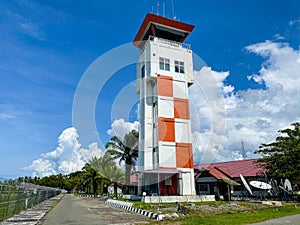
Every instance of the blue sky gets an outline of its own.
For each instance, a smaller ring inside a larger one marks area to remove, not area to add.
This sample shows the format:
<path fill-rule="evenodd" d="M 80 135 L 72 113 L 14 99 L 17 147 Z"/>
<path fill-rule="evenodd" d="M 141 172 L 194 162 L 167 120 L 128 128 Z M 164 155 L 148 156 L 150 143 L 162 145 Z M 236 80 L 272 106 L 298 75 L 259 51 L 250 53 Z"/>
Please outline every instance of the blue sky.
<path fill-rule="evenodd" d="M 121 133 L 137 126 L 136 102 L 130 99 L 135 98 L 134 88 L 135 70 L 134 65 L 130 65 L 115 73 L 105 84 L 99 94 L 95 111 L 95 117 L 98 139 L 91 135 L 85 135 L 82 130 L 73 129 L 72 116 L 73 101 L 77 86 L 87 70 L 93 62 L 110 50 L 132 41 L 146 13 L 157 12 L 157 1 L 152 0 L 144 1 L 137 0 L 129 1 L 64 1 L 5 1 L 0 1 L 0 150 L 0 177 L 8 178 L 35 174 L 40 176 L 60 172 L 67 172 L 71 163 L 73 169 L 81 166 L 85 158 L 82 153 L 104 151 L 103 146 L 109 139 L 109 134 Z M 227 115 L 222 135 L 212 129 L 211 112 L 206 115 L 208 105 L 198 103 L 204 96 L 197 96 L 201 91 L 195 87 L 191 92 L 195 105 L 192 110 L 198 119 L 193 128 L 193 135 L 197 141 L 194 145 L 195 157 L 197 162 L 238 159 L 240 142 L 244 139 L 246 151 L 249 157 L 253 157 L 253 151 L 261 143 L 272 141 L 277 130 L 299 120 L 299 106 L 295 99 L 300 89 L 293 86 L 299 83 L 300 7 L 300 2 L 296 0 L 209 1 L 174 0 L 174 12 L 178 20 L 195 25 L 195 29 L 185 42 L 192 44 L 193 52 L 202 58 L 209 67 L 204 71 L 194 71 L 201 76 L 210 75 L 215 78 L 222 93 L 222 98 Z M 161 1 L 158 14 L 173 17 L 171 1 Z M 125 86 L 128 97 L 125 103 L 119 95 Z M 119 108 L 129 102 L 129 113 Z M 218 150 L 209 146 L 218 144 L 222 138 L 222 145 Z M 213 151 L 218 151 L 218 156 L 209 158 Z M 230 150 L 232 157 L 225 157 Z M 258 133 L 257 138 L 248 137 Z M 133 55 L 138 53 L 132 47 Z M 205 84 L 205 80 L 200 81 Z"/>

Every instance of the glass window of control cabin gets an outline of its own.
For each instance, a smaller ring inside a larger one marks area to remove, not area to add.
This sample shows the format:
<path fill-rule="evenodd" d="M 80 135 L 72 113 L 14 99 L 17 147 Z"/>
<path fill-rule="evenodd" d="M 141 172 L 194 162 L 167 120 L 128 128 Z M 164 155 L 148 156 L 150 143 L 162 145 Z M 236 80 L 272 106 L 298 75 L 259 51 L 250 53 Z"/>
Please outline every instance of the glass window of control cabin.
<path fill-rule="evenodd" d="M 179 61 L 175 60 L 175 72 L 180 73 L 184 73 L 184 62 Z"/>
<path fill-rule="evenodd" d="M 170 71 L 170 60 L 166 58 L 159 57 L 159 66 L 160 70 L 163 70 Z"/>

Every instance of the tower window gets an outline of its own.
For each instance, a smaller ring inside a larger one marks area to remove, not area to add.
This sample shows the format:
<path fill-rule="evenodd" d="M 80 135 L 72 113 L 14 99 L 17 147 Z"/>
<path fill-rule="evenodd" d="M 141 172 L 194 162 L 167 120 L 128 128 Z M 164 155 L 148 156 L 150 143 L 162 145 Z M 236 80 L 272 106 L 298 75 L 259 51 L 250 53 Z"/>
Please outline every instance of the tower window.
<path fill-rule="evenodd" d="M 143 65 L 141 69 L 141 77 L 144 78 L 145 76 L 145 65 Z"/>
<path fill-rule="evenodd" d="M 160 70 L 163 70 L 170 71 L 170 60 L 166 58 L 159 57 L 159 66 Z"/>
<path fill-rule="evenodd" d="M 184 62 L 179 61 L 175 60 L 175 72 L 180 73 L 184 73 Z"/>

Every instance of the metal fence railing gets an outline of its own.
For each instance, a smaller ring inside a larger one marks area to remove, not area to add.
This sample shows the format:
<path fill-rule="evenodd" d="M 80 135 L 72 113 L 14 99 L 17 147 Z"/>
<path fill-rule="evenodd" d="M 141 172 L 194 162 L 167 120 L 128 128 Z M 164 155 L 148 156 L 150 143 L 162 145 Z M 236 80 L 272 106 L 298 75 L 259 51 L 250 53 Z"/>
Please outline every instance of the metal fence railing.
<path fill-rule="evenodd" d="M 0 221 L 12 216 L 24 210 L 32 207 L 44 201 L 61 193 L 59 189 L 45 187 L 33 185 L 29 188 L 25 186 L 24 187 L 4 186 L 0 186 Z"/>

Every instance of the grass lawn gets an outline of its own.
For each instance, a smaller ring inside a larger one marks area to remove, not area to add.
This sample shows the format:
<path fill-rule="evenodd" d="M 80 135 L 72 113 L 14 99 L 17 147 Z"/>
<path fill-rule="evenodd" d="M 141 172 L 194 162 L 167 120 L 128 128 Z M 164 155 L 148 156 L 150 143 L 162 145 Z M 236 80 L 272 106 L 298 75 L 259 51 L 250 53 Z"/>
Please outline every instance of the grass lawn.
<path fill-rule="evenodd" d="M 230 203 L 225 201 L 215 201 L 213 202 L 205 202 L 193 203 L 195 207 L 188 207 L 188 215 L 186 216 L 181 215 L 179 219 L 173 219 L 159 222 L 159 224 L 166 225 L 164 224 L 187 225 L 202 224 L 206 225 L 210 224 L 215 225 L 219 224 L 224 225 L 237 225 L 248 224 L 267 220 L 271 219 L 295 214 L 300 214 L 300 205 L 296 203 L 282 203 L 283 207 L 279 207 L 264 205 L 260 203 L 246 202 L 241 202 L 239 201 Z M 133 207 L 155 212 L 163 213 L 163 214 L 167 213 L 171 214 L 172 213 L 177 212 L 176 203 L 161 203 L 158 209 L 158 204 L 150 203 L 144 203 L 139 201 L 135 201 Z M 150 224 L 157 224 L 157 221 L 154 221 Z"/>
<path fill-rule="evenodd" d="M 298 214 L 300 213 L 300 207 L 295 207 L 295 205 L 290 205 L 288 206 L 267 208 L 263 209 L 256 210 L 251 212 L 243 212 L 227 213 L 215 215 L 203 215 L 198 216 L 194 214 L 190 216 L 174 220 L 164 221 L 160 222 L 160 224 L 167 224 L 186 225 L 199 224 L 210 225 L 208 224 L 214 225 L 218 224 L 227 225 L 237 225 L 248 224 L 262 221 L 280 217 L 289 215 Z M 153 223 L 153 224 L 157 224 L 157 221 Z"/>
<path fill-rule="evenodd" d="M 7 193 L 9 192 L 2 192 L 0 195 L 0 221 L 13 215 L 16 213 L 17 213 L 24 209 L 25 205 L 25 202 L 26 194 L 15 192 Z"/>

